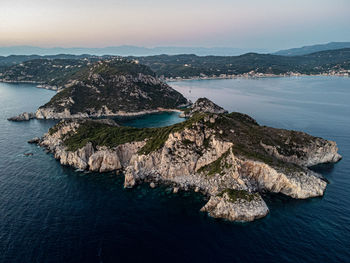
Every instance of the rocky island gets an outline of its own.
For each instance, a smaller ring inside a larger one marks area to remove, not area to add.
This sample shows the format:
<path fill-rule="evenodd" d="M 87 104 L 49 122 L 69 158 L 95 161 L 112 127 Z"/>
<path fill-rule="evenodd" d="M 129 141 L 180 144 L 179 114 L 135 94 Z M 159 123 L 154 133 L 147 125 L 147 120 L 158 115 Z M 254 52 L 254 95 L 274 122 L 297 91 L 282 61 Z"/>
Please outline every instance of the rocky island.
<path fill-rule="evenodd" d="M 98 172 L 116 171 L 125 175 L 124 186 L 128 188 L 144 182 L 150 183 L 153 187 L 159 184 L 167 184 L 172 186 L 176 193 L 179 189 L 199 191 L 208 197 L 208 202 L 200 211 L 208 212 L 210 216 L 235 221 L 251 221 L 266 216 L 269 210 L 263 198 L 266 193 L 279 193 L 294 198 L 301 199 L 322 196 L 327 186 L 326 180 L 322 176 L 307 168 L 321 163 L 336 162 L 341 159 L 335 142 L 329 141 L 300 132 L 277 129 L 259 125 L 253 118 L 240 113 L 226 113 L 223 109 L 206 99 L 201 99 L 186 111 L 194 113 L 184 122 L 170 126 L 158 128 L 141 128 L 123 127 L 111 123 L 88 119 L 63 120 L 53 127 L 38 142 L 40 146 L 47 148 L 62 165 L 68 165 L 76 168 Z M 211 109 L 206 106 L 214 105 Z"/>

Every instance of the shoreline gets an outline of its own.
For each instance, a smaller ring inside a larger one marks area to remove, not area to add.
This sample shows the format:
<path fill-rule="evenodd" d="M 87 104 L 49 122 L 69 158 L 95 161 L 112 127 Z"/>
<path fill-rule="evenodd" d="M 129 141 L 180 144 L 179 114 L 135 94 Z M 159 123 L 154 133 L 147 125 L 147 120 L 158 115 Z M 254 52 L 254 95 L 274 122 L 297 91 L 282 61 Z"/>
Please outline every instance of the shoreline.
<path fill-rule="evenodd" d="M 35 111 L 35 113 L 29 113 L 25 112 L 20 114 L 16 116 L 10 117 L 7 119 L 10 121 L 28 121 L 32 119 L 41 120 L 67 120 L 86 119 L 90 119 L 97 118 L 95 119 L 104 118 L 117 118 L 124 119 L 135 118 L 145 116 L 151 114 L 156 114 L 165 112 L 172 113 L 170 112 L 175 112 L 179 113 L 180 116 L 183 110 L 177 109 L 168 109 L 160 108 L 156 110 L 141 111 L 139 112 L 121 112 L 113 114 L 93 115 L 85 115 L 82 113 L 78 115 L 78 114 L 75 116 L 73 115 L 69 117 L 67 116 L 63 116 L 61 117 L 59 116 L 47 118 L 44 117 L 39 119 Z M 179 118 L 185 118 L 183 117 L 179 116 Z"/>
<path fill-rule="evenodd" d="M 20 81 L 6 80 L 0 79 L 0 83 L 15 84 L 31 84 L 36 85 L 36 88 L 50 90 L 58 92 L 61 90 L 60 87 L 54 86 L 49 85 L 44 83 L 45 82 L 29 81 Z"/>
<path fill-rule="evenodd" d="M 210 76 L 202 77 L 199 76 L 187 78 L 176 77 L 178 78 L 164 78 L 163 80 L 168 83 L 175 82 L 187 81 L 196 80 L 212 80 L 233 79 L 250 79 L 269 78 L 277 78 L 298 77 L 321 77 L 325 76 L 330 77 L 350 77 L 350 73 L 342 73 L 332 74 L 328 73 L 312 74 L 301 74 L 297 73 L 291 74 L 282 74 L 278 75 L 272 74 L 265 74 L 259 73 L 255 75 L 253 75 L 249 73 L 244 73 L 246 74 L 234 75 L 220 76 L 216 76 L 208 77 Z"/>
<path fill-rule="evenodd" d="M 161 79 L 167 83 L 174 82 L 186 81 L 197 80 L 210 80 L 233 79 L 248 79 L 271 78 L 276 78 L 299 77 L 324 77 L 322 76 L 331 77 L 350 77 L 350 71 L 346 72 L 332 73 L 309 74 L 295 73 L 292 72 L 288 74 L 281 74 L 277 75 L 275 74 L 253 73 L 247 73 L 235 75 L 230 75 L 222 74 L 226 76 L 195 76 L 187 78 L 178 77 L 164 78 Z M 56 91 L 57 92 L 61 90 L 62 88 L 45 84 L 45 82 L 32 81 L 26 80 L 28 81 L 20 81 L 8 80 L 0 79 L 0 83 L 19 84 L 21 83 L 26 84 L 37 84 L 36 88 Z"/>

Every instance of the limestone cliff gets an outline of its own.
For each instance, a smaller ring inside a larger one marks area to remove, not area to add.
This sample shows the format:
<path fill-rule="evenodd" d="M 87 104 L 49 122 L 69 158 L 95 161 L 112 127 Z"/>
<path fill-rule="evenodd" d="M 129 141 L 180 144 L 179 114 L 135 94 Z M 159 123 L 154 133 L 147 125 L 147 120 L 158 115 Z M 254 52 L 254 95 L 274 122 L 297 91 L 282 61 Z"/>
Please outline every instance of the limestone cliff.
<path fill-rule="evenodd" d="M 50 130 L 40 141 L 40 145 L 48 148 L 63 165 L 68 165 L 81 169 L 101 172 L 121 170 L 125 173 L 124 187 L 132 187 L 140 182 L 165 183 L 184 190 L 196 189 L 209 197 L 209 202 L 201 209 L 214 217 L 238 221 L 251 221 L 265 216 L 269 211 L 261 195 L 263 193 L 279 193 L 295 198 L 303 199 L 323 195 L 327 184 L 321 176 L 309 170 L 307 166 L 327 162 L 338 162 L 341 157 L 335 143 L 299 132 L 275 129 L 258 125 L 255 120 L 246 115 L 237 113 L 225 114 L 199 113 L 184 122 L 169 127 L 140 129 L 125 127 L 120 127 L 88 120 L 70 121 L 62 121 Z"/>

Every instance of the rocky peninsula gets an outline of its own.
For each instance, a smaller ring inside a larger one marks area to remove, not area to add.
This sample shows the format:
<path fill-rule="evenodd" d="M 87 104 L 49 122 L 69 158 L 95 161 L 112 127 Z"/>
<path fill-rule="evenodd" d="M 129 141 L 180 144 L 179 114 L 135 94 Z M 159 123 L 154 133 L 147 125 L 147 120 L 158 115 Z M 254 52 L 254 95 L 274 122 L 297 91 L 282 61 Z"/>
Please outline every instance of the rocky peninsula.
<path fill-rule="evenodd" d="M 151 69 L 134 61 L 120 58 L 113 58 L 99 61 L 86 65 L 63 81 L 60 86 L 54 86 L 59 91 L 49 102 L 42 106 L 34 113 L 30 113 L 30 118 L 27 118 L 28 112 L 15 117 L 9 118 L 9 120 L 23 121 L 32 119 L 34 114 L 37 119 L 64 119 L 112 116 L 134 116 L 141 115 L 163 111 L 173 111 L 185 106 L 189 106 L 189 101 L 180 93 L 175 90 L 163 81 L 159 79 Z"/>
<path fill-rule="evenodd" d="M 46 104 L 39 108 L 35 114 L 37 119 L 58 119 L 79 118 L 109 116 L 129 116 L 140 115 L 165 110 L 171 110 L 188 104 L 188 101 L 178 92 L 156 77 L 152 70 L 146 66 L 138 64 L 132 61 L 122 60 L 105 60 L 95 63 L 78 73 L 78 76 L 68 81 L 63 90 L 58 93 Z"/>
<path fill-rule="evenodd" d="M 76 168 L 98 172 L 122 172 L 125 176 L 124 186 L 130 188 L 147 181 L 153 188 L 158 184 L 167 184 L 173 186 L 176 193 L 179 189 L 199 191 L 208 197 L 208 202 L 201 210 L 213 217 L 237 221 L 251 221 L 266 216 L 269 210 L 263 198 L 266 193 L 278 193 L 294 198 L 301 199 L 322 196 L 328 183 L 321 176 L 308 168 L 321 163 L 336 162 L 341 159 L 335 142 L 312 136 L 305 133 L 261 126 L 249 116 L 239 113 L 228 113 L 223 109 L 207 99 L 200 99 L 183 113 L 190 117 L 183 122 L 171 126 L 158 128 L 136 128 L 119 126 L 112 122 L 83 119 L 62 120 L 52 128 L 38 141 L 39 145 L 49 150 L 62 165 L 68 165 Z"/>
<path fill-rule="evenodd" d="M 130 188 L 145 181 L 155 188 L 159 184 L 167 184 L 172 186 L 177 193 L 178 189 L 199 191 L 208 197 L 208 202 L 201 210 L 213 217 L 237 221 L 251 221 L 266 216 L 269 210 L 263 198 L 267 193 L 279 193 L 293 198 L 304 199 L 323 195 L 327 185 L 327 181 L 307 167 L 323 163 L 335 163 L 341 159 L 336 143 L 319 138 L 300 132 L 277 129 L 259 125 L 253 118 L 241 113 L 230 113 L 206 98 L 199 99 L 189 107 L 190 102 L 158 77 L 149 67 L 139 64 L 138 61 L 119 58 L 113 58 L 92 62 L 78 64 L 55 82 L 58 92 L 49 102 L 42 106 L 34 113 L 24 113 L 9 119 L 13 121 L 26 121 L 33 118 L 42 119 L 56 119 L 60 121 L 41 138 L 33 138 L 29 143 L 36 143 L 50 151 L 61 164 L 96 172 L 122 172 L 125 177 L 124 186 Z M 119 126 L 116 122 L 110 119 L 95 119 L 100 117 L 133 116 L 161 111 L 182 110 L 181 116 L 185 118 L 184 122 L 167 127 L 153 128 L 136 128 Z M 62 61 L 45 61 L 48 70 L 59 62 L 62 70 L 69 69 Z M 26 70 L 36 70 L 33 65 Z M 31 62 L 40 67 L 43 64 Z"/>

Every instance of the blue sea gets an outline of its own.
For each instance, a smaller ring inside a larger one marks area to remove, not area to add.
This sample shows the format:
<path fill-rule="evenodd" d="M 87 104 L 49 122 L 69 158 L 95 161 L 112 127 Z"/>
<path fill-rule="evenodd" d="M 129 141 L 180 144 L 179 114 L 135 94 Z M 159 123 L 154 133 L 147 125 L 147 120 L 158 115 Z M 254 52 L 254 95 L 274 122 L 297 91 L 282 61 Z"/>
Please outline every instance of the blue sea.
<path fill-rule="evenodd" d="M 328 165 L 317 168 L 330 182 L 324 197 L 305 200 L 294 200 L 280 196 L 266 196 L 266 201 L 271 211 L 267 217 L 251 223 L 242 224 L 213 219 L 198 210 L 207 202 L 200 194 L 185 192 L 174 194 L 166 187 L 150 188 L 146 183 L 133 189 L 123 189 L 123 176 L 112 173 L 101 174 L 78 172 L 71 168 L 61 166 L 51 155 L 34 145 L 27 144 L 27 140 L 45 133 L 55 123 L 51 121 L 10 122 L 5 119 L 24 111 L 32 111 L 49 100 L 55 92 L 36 88 L 32 85 L 0 83 L 0 262 L 181 262 L 343 262 L 350 262 L 350 78 L 332 77 L 300 77 L 296 78 L 271 78 L 170 82 L 172 86 L 192 100 L 205 96 L 230 111 L 240 111 L 250 115 L 263 125 L 304 131 L 314 135 L 337 141 L 343 160 L 335 165 Z M 138 127 L 151 127 L 168 125 L 181 121 L 177 113 L 161 113 L 130 120 L 124 120 L 122 124 Z M 26 157 L 24 153 L 34 153 Z"/>

